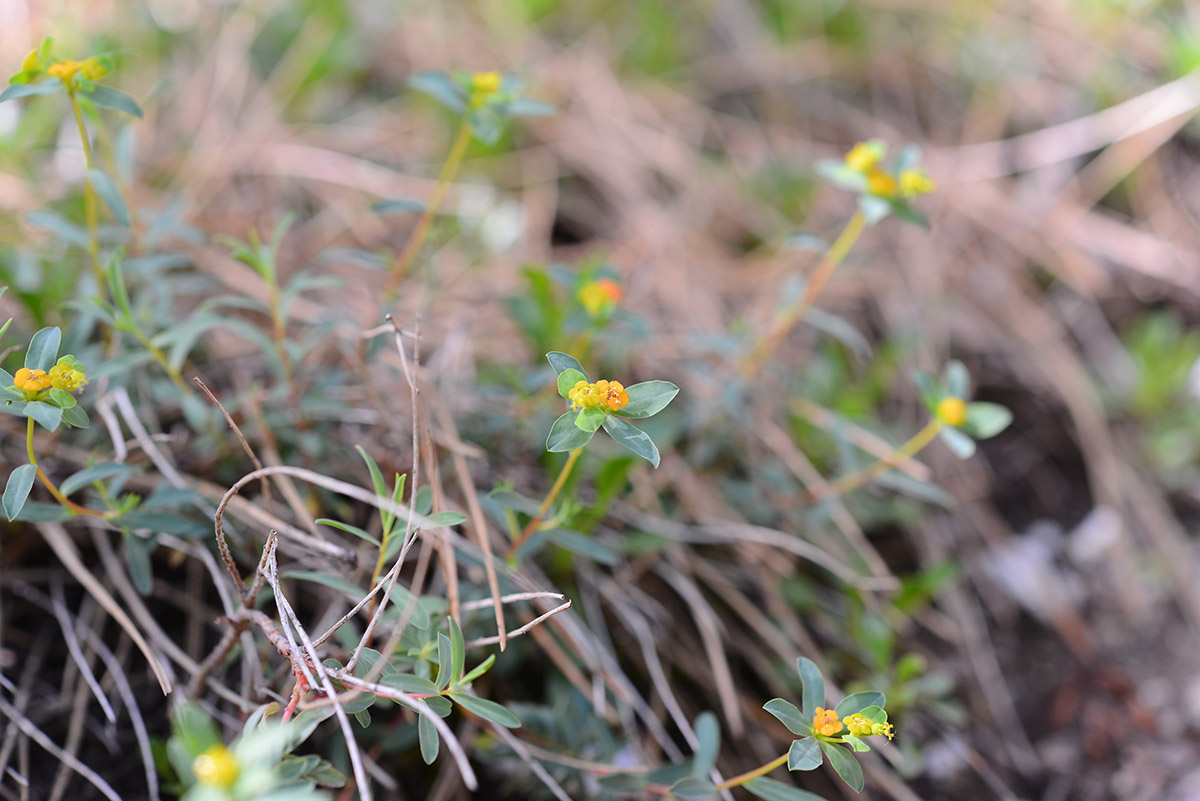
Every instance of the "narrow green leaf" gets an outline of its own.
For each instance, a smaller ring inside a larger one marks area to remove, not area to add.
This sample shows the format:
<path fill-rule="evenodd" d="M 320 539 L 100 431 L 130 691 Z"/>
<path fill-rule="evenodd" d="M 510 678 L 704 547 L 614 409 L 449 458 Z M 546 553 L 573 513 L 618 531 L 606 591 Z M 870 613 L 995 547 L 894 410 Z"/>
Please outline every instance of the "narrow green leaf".
<path fill-rule="evenodd" d="M 558 417 L 552 426 L 547 438 L 546 447 L 549 452 L 567 452 L 587 445 L 594 436 L 594 432 L 586 432 L 575 426 L 576 412 L 570 411 Z"/>
<path fill-rule="evenodd" d="M 53 431 L 57 429 L 63 418 L 64 410 L 58 407 L 39 401 L 28 402 L 22 413 L 25 417 L 32 418 L 48 430 Z"/>
<path fill-rule="evenodd" d="M 63 90 L 62 82 L 56 79 L 35 83 L 17 84 L 7 87 L 0 95 L 0 102 L 35 95 L 47 95 L 59 92 Z"/>
<path fill-rule="evenodd" d="M 811 307 L 805 312 L 804 321 L 815 328 L 831 336 L 850 349 L 860 361 L 868 362 L 872 354 L 872 349 L 868 341 L 856 327 L 844 318 L 819 308 Z"/>
<path fill-rule="evenodd" d="M 439 691 L 444 690 L 450 685 L 453 672 L 453 645 L 448 637 L 444 634 L 439 632 L 437 638 L 438 662 L 438 669 L 435 684 Z"/>
<path fill-rule="evenodd" d="M 888 201 L 882 198 L 867 194 L 861 194 L 858 199 L 859 210 L 865 219 L 867 225 L 872 225 L 886 218 L 892 212 L 892 206 Z"/>
<path fill-rule="evenodd" d="M 335 528 L 351 534 L 359 538 L 371 543 L 377 547 L 381 547 L 380 541 L 361 528 L 335 520 L 326 518 L 318 518 L 313 522 Z"/>
<path fill-rule="evenodd" d="M 670 791 L 673 796 L 681 798 L 696 798 L 712 796 L 716 793 L 716 787 L 712 782 L 694 775 L 680 779 L 670 786 Z"/>
<path fill-rule="evenodd" d="M 140 472 L 139 468 L 131 465 L 118 463 L 99 463 L 83 469 L 70 476 L 60 484 L 59 489 L 63 495 L 69 495 L 82 488 L 91 484 L 108 479 L 114 476 Z"/>
<path fill-rule="evenodd" d="M 428 95 L 456 114 L 461 114 L 466 111 L 467 99 L 465 91 L 448 75 L 443 71 L 427 70 L 412 76 L 406 82 L 408 87 Z"/>
<path fill-rule="evenodd" d="M 939 432 L 939 437 L 948 448 L 960 459 L 967 459 L 974 455 L 976 448 L 975 443 L 967 433 L 951 427 L 943 427 Z"/>
<path fill-rule="evenodd" d="M 451 686 L 456 685 L 460 680 L 463 674 L 465 666 L 465 644 L 462 632 L 457 622 L 453 617 L 449 617 L 448 621 L 450 632 L 449 636 L 452 645 L 451 656 Z"/>
<path fill-rule="evenodd" d="M 521 724 L 520 720 L 512 713 L 499 704 L 489 700 L 462 694 L 451 694 L 451 699 L 468 711 L 483 718 L 506 728 L 519 728 Z"/>
<path fill-rule="evenodd" d="M 823 760 L 819 743 L 814 737 L 803 737 L 793 741 L 789 749 L 787 766 L 789 771 L 807 771 L 816 769 L 822 764 Z"/>
<path fill-rule="evenodd" d="M 865 753 L 871 750 L 869 745 L 860 738 L 850 735 L 845 735 L 844 738 L 845 742 L 856 752 Z"/>
<path fill-rule="evenodd" d="M 864 777 L 862 769 L 856 758 L 847 750 L 833 743 L 821 742 L 821 748 L 835 770 L 847 785 L 857 792 L 861 792 L 864 786 Z"/>
<path fill-rule="evenodd" d="M 125 228 L 129 228 L 131 224 L 130 212 L 128 206 L 115 182 L 107 173 L 100 169 L 94 167 L 87 170 L 87 179 L 96 193 L 104 203 L 116 221 Z"/>
<path fill-rule="evenodd" d="M 614 552 L 590 535 L 566 529 L 559 528 L 542 533 L 549 542 L 565 550 L 601 564 L 614 565 L 620 561 L 619 557 Z"/>
<path fill-rule="evenodd" d="M 292 571 L 281 575 L 285 579 L 292 579 L 316 583 L 339 591 L 353 598 L 357 601 L 365 595 L 365 591 L 354 584 L 340 577 L 315 571 Z"/>
<path fill-rule="evenodd" d="M 865 691 L 851 694 L 843 699 L 837 706 L 835 710 L 839 717 L 843 719 L 847 716 L 861 711 L 872 706 L 883 707 L 886 703 L 886 699 L 883 693 L 875 691 Z"/>
<path fill-rule="evenodd" d="M 24 366 L 32 370 L 38 369 L 48 371 L 55 364 L 61 342 L 61 330 L 56 327 L 46 327 L 35 333 L 30 341 L 25 355 Z"/>
<path fill-rule="evenodd" d="M 694 725 L 695 732 L 698 743 L 692 762 L 692 775 L 696 777 L 708 776 L 714 765 L 719 751 L 721 735 L 719 722 L 715 714 L 710 711 L 704 711 L 696 719 Z"/>
<path fill-rule="evenodd" d="M 88 90 L 81 93 L 96 105 L 124 112 L 140 119 L 144 119 L 144 113 L 135 99 L 127 93 L 104 86 L 94 85 Z"/>
<path fill-rule="evenodd" d="M 458 525 L 466 521 L 467 517 L 462 513 L 450 511 L 444 511 L 428 516 L 429 525 L 436 527 L 446 527 Z"/>
<path fill-rule="evenodd" d="M 781 698 L 774 698 L 767 702 L 763 708 L 785 725 L 792 733 L 799 736 L 810 735 L 812 731 L 811 721 L 813 717 L 805 715 L 791 703 Z"/>
<path fill-rule="evenodd" d="M 745 789 L 753 795 L 766 801 L 826 801 L 823 798 L 814 794 L 766 777 L 758 777 L 744 784 Z"/>
<path fill-rule="evenodd" d="M 580 410 L 574 421 L 575 426 L 582 431 L 592 434 L 599 429 L 604 422 L 606 416 L 604 412 L 595 407 L 588 407 Z"/>
<path fill-rule="evenodd" d="M 610 415 L 604 419 L 603 427 L 616 442 L 651 463 L 654 467 L 658 467 L 660 460 L 660 454 L 650 437 L 642 431 L 618 417 Z"/>
<path fill-rule="evenodd" d="M 640 419 L 649 417 L 657 413 L 667 406 L 679 392 L 679 388 L 673 383 L 659 380 L 654 380 L 635 384 L 627 388 L 629 403 L 616 412 L 621 416 L 633 419 Z"/>
<path fill-rule="evenodd" d="M 797 668 L 802 684 L 802 694 L 803 714 L 806 721 L 812 721 L 816 714 L 816 708 L 825 706 L 825 687 L 823 678 L 819 669 L 814 662 L 807 658 L 801 657 L 797 661 Z"/>
<path fill-rule="evenodd" d="M 485 660 L 461 678 L 460 684 L 466 685 L 472 682 L 486 673 L 492 666 L 496 659 L 495 654 L 490 654 Z"/>
<path fill-rule="evenodd" d="M 568 369 L 559 373 L 557 379 L 557 390 L 559 395 L 563 398 L 567 398 L 570 391 L 580 381 L 586 381 L 586 376 L 578 370 L 574 369 Z"/>
<path fill-rule="evenodd" d="M 152 539 L 130 534 L 124 538 L 126 560 L 134 586 L 141 595 L 149 596 L 153 588 L 153 571 L 151 555 L 154 545 Z"/>
<path fill-rule="evenodd" d="M 16 468 L 10 473 L 2 499 L 5 513 L 10 521 L 15 519 L 24 505 L 31 491 L 37 472 L 36 465 L 26 464 Z"/>
<path fill-rule="evenodd" d="M 425 696 L 437 695 L 439 691 L 438 687 L 428 679 L 408 673 L 393 672 L 384 674 L 380 679 L 380 683 L 396 688 L 404 692 Z"/>
<path fill-rule="evenodd" d="M 399 199 L 397 200 L 380 202 L 372 205 L 371 210 L 376 213 L 382 215 L 388 215 L 408 213 L 422 213 L 426 207 L 425 201 L 414 199 Z"/>
<path fill-rule="evenodd" d="M 552 116 L 557 113 L 556 107 L 550 103 L 529 99 L 518 99 L 501 105 L 503 113 L 513 117 L 537 117 Z"/>
<path fill-rule="evenodd" d="M 587 380 L 587 373 L 580 362 L 570 355 L 556 351 L 552 351 L 546 354 L 547 359 L 555 371 L 560 374 L 564 371 L 569 369 L 573 369 L 581 373 Z"/>
<path fill-rule="evenodd" d="M 418 715 L 418 735 L 420 751 L 422 759 L 427 765 L 432 765 L 438 756 L 440 741 L 436 726 L 431 719 L 424 715 Z"/>

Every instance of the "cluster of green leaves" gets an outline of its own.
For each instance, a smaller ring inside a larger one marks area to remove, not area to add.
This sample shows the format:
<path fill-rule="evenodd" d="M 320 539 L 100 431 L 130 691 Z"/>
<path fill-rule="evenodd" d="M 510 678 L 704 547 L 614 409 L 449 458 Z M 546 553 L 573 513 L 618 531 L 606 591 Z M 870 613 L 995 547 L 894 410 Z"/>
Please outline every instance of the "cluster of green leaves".
<path fill-rule="evenodd" d="M 471 73 L 457 72 L 453 74 L 437 70 L 428 70 L 414 75 L 407 82 L 409 87 L 430 96 L 452 113 L 464 119 L 471 127 L 472 135 L 487 146 L 498 142 L 503 132 L 504 125 L 509 119 L 552 115 L 555 109 L 551 104 L 523 97 L 524 83 L 514 75 L 502 75 L 499 88 L 495 92 L 481 93 L 473 86 Z"/>
<path fill-rule="evenodd" d="M 976 451 L 975 440 L 988 439 L 1002 432 L 1012 422 L 1012 413 L 1005 407 L 994 402 L 965 402 L 966 421 L 956 426 L 943 426 L 938 435 L 951 451 L 961 459 L 970 458 Z M 914 372 L 913 379 L 921 394 L 922 401 L 932 416 L 937 417 L 939 407 L 945 399 L 965 400 L 970 394 L 970 376 L 965 366 L 957 360 L 951 360 L 945 365 L 940 380 L 929 374 L 919 371 Z"/>
<path fill-rule="evenodd" d="M 172 735 L 166 744 L 165 759 L 158 759 L 158 771 L 169 778 L 168 790 L 180 795 L 186 801 L 248 801 L 252 799 L 275 799 L 293 801 L 318 801 L 329 797 L 317 787 L 337 788 L 345 786 L 345 777 L 329 762 L 315 755 L 295 756 L 291 752 L 308 739 L 319 723 L 334 713 L 331 707 L 303 712 L 290 722 L 279 721 L 277 703 L 261 707 L 249 716 L 236 738 L 225 749 L 219 728 L 201 708 L 191 703 L 183 703 L 175 709 L 172 719 Z M 231 774 L 229 784 L 198 781 L 193 768 L 198 757 L 215 751 L 224 759 L 231 759 L 227 772 Z"/>
<path fill-rule="evenodd" d="M 657 447 L 647 434 L 626 420 L 648 418 L 663 410 L 680 391 L 672 382 L 653 380 L 632 385 L 627 388 L 629 403 L 616 411 L 603 407 L 592 407 L 564 413 L 554 422 L 548 435 L 546 447 L 551 452 L 567 452 L 586 446 L 601 427 L 619 444 L 657 467 L 661 458 Z M 581 364 L 573 357 L 561 352 L 553 351 L 547 354 L 547 358 L 557 375 L 558 394 L 565 399 L 577 382 L 589 380 Z"/>

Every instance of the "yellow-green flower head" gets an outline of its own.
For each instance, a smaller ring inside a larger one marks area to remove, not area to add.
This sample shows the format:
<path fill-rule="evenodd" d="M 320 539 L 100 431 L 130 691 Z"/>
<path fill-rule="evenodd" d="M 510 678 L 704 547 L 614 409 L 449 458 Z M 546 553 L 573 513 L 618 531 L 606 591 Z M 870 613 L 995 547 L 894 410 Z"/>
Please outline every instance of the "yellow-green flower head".
<path fill-rule="evenodd" d="M 45 371 L 38 369 L 20 368 L 14 376 L 13 387 L 24 393 L 27 399 L 33 399 L 42 392 L 52 386 L 52 379 Z"/>
<path fill-rule="evenodd" d="M 74 77 L 81 69 L 81 65 L 77 62 L 73 60 L 63 60 L 50 65 L 46 70 L 48 74 L 54 77 L 58 77 L 64 85 L 70 85 Z"/>
<path fill-rule="evenodd" d="M 621 285 L 612 279 L 602 278 L 586 282 L 578 291 L 577 298 L 589 315 L 594 318 L 609 314 L 621 300 L 623 294 Z"/>
<path fill-rule="evenodd" d="M 73 392 L 82 388 L 87 382 L 86 375 L 82 365 L 70 357 L 65 357 L 49 371 L 48 377 L 52 387 L 69 392 Z"/>
<path fill-rule="evenodd" d="M 906 197 L 913 197 L 933 192 L 936 188 L 936 182 L 921 170 L 914 168 L 902 170 L 899 177 L 899 184 L 900 192 Z"/>
<path fill-rule="evenodd" d="M 629 403 L 629 396 L 623 385 L 616 381 L 601 380 L 591 384 L 585 380 L 579 380 L 568 393 L 568 398 L 574 406 L 580 409 L 598 407 L 603 407 L 608 410 L 615 411 L 623 407 Z"/>
<path fill-rule="evenodd" d="M 873 168 L 867 175 L 867 189 L 869 194 L 886 199 L 895 197 L 898 192 L 898 184 L 895 177 L 881 168 Z"/>
<path fill-rule="evenodd" d="M 967 414 L 966 403 L 962 399 L 953 397 L 945 397 L 937 404 L 935 415 L 937 420 L 945 425 L 956 427 L 963 425 L 966 421 Z"/>
<path fill-rule="evenodd" d="M 844 157 L 845 164 L 852 170 L 865 174 L 876 168 L 886 154 L 886 146 L 882 140 L 874 139 L 867 142 L 858 142 Z"/>
<path fill-rule="evenodd" d="M 843 723 L 839 721 L 839 717 L 835 710 L 827 710 L 818 706 L 813 722 L 814 728 L 818 734 L 829 736 L 833 736 L 841 732 L 843 728 Z"/>
<path fill-rule="evenodd" d="M 855 713 L 846 717 L 844 721 L 846 728 L 851 735 L 858 737 L 862 737 L 871 735 L 873 722 L 860 713 Z"/>
<path fill-rule="evenodd" d="M 473 92 L 484 96 L 492 94 L 496 92 L 501 88 L 502 82 L 502 78 L 499 72 L 495 71 L 487 71 L 485 72 L 476 72 L 471 77 L 471 84 Z"/>
<path fill-rule="evenodd" d="M 39 70 L 41 66 L 39 58 L 39 49 L 34 49 L 29 52 L 23 61 L 20 69 L 22 72 L 32 70 Z"/>
<path fill-rule="evenodd" d="M 873 723 L 871 727 L 871 735 L 882 735 L 887 737 L 890 742 L 894 737 L 895 730 L 893 725 L 889 723 Z"/>
<path fill-rule="evenodd" d="M 91 57 L 82 62 L 79 67 L 79 73 L 85 78 L 92 81 L 96 81 L 106 76 L 109 72 L 109 68 L 97 58 Z"/>
<path fill-rule="evenodd" d="M 224 745 L 218 744 L 210 747 L 194 759 L 192 765 L 193 773 L 200 784 L 223 788 L 230 788 L 236 780 L 239 773 L 239 767 L 236 759 Z"/>

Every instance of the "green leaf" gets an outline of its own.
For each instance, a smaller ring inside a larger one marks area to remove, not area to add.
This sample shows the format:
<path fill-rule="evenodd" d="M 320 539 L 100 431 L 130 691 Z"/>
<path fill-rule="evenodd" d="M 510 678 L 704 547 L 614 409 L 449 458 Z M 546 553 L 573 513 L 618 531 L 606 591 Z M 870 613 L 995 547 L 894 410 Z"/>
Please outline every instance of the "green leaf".
<path fill-rule="evenodd" d="M 861 194 L 858 199 L 858 207 L 868 225 L 872 225 L 886 218 L 892 211 L 892 206 L 886 199 L 868 194 Z"/>
<path fill-rule="evenodd" d="M 144 119 L 144 113 L 135 99 L 127 93 L 104 86 L 94 85 L 89 89 L 80 92 L 96 105 L 124 112 L 140 119 Z"/>
<path fill-rule="evenodd" d="M 753 795 L 766 801 L 826 801 L 822 798 L 814 794 L 766 777 L 758 777 L 744 784 L 745 789 Z"/>
<path fill-rule="evenodd" d="M 61 330 L 56 327 L 48 327 L 40 330 L 34 334 L 30 341 L 25 355 L 24 366 L 32 370 L 38 369 L 48 371 L 55 364 L 61 342 Z"/>
<path fill-rule="evenodd" d="M 716 786 L 707 780 L 694 775 L 680 779 L 670 786 L 670 793 L 676 797 L 685 798 L 695 798 L 711 796 L 716 793 Z"/>
<path fill-rule="evenodd" d="M 573 369 L 581 373 L 587 380 L 587 373 L 579 361 L 570 355 L 556 351 L 552 351 L 546 354 L 547 359 L 555 371 L 560 374 L 564 371 L 569 369 Z"/>
<path fill-rule="evenodd" d="M 562 398 L 566 399 L 571 389 L 580 381 L 587 381 L 586 376 L 578 370 L 572 368 L 568 368 L 558 374 L 557 381 L 557 389 L 558 393 Z"/>
<path fill-rule="evenodd" d="M 467 517 L 462 513 L 451 511 L 444 511 L 428 516 L 429 525 L 433 527 L 446 527 L 458 525 L 466 521 Z"/>
<path fill-rule="evenodd" d="M 10 521 L 14 520 L 24 505 L 32 488 L 37 472 L 37 467 L 32 464 L 26 464 L 13 469 L 9 476 L 2 500 L 5 513 Z"/>
<path fill-rule="evenodd" d="M 821 748 L 835 770 L 845 783 L 857 792 L 861 792 L 864 786 L 864 777 L 862 769 L 856 758 L 851 753 L 835 744 L 821 741 Z"/>
<path fill-rule="evenodd" d="M 582 431 L 593 434 L 603 425 L 606 416 L 604 412 L 595 407 L 588 407 L 580 410 L 574 420 L 574 425 Z"/>
<path fill-rule="evenodd" d="M 811 307 L 805 312 L 804 321 L 815 328 L 831 336 L 850 349 L 860 361 L 868 362 L 872 354 L 872 349 L 868 341 L 853 325 L 843 318 L 819 308 Z"/>
<path fill-rule="evenodd" d="M 859 711 L 863 716 L 874 723 L 888 723 L 888 716 L 885 709 L 881 706 L 868 706 Z"/>
<path fill-rule="evenodd" d="M 781 698 L 774 698 L 767 702 L 763 708 L 785 725 L 794 734 L 800 736 L 811 735 L 812 731 L 811 721 L 813 716 L 806 716 L 791 703 Z"/>
<path fill-rule="evenodd" d="M 429 696 L 438 694 L 439 688 L 428 679 L 412 674 L 395 672 L 383 674 L 379 680 L 380 683 L 400 690 L 407 693 Z"/>
<path fill-rule="evenodd" d="M 632 419 L 644 419 L 656 414 L 667 406 L 679 392 L 679 388 L 673 383 L 659 380 L 653 380 L 632 385 L 626 389 L 629 396 L 629 403 L 617 411 L 618 415 Z"/>
<path fill-rule="evenodd" d="M 595 432 L 587 432 L 580 429 L 575 425 L 576 412 L 570 411 L 560 416 L 553 424 L 549 433 L 546 444 L 547 450 L 551 452 L 565 452 L 574 450 L 589 444 Z"/>
<path fill-rule="evenodd" d="M 51 388 L 48 394 L 49 399 L 52 404 L 64 410 L 77 406 L 77 399 L 67 391 L 56 388 Z"/>
<path fill-rule="evenodd" d="M 38 401 L 27 402 L 22 412 L 23 416 L 34 419 L 46 429 L 53 431 L 57 429 L 62 420 L 64 412 L 62 408 Z"/>
<path fill-rule="evenodd" d="M 313 522 L 335 528 L 351 534 L 372 544 L 377 547 L 381 547 L 380 541 L 361 528 L 334 520 L 326 518 L 318 518 Z"/>
<path fill-rule="evenodd" d="M 500 139 L 503 132 L 503 121 L 495 110 L 486 106 L 468 110 L 467 117 L 474 137 L 482 143 L 488 146 L 495 145 Z"/>
<path fill-rule="evenodd" d="M 967 459 L 974 455 L 976 448 L 975 442 L 964 432 L 951 427 L 942 427 L 938 435 L 951 451 L 960 459 Z"/>
<path fill-rule="evenodd" d="M 439 753 L 440 741 L 436 726 L 432 720 L 424 715 L 418 715 L 418 737 L 421 756 L 426 765 L 432 765 Z"/>
<path fill-rule="evenodd" d="M 490 654 L 484 661 L 462 677 L 460 684 L 466 685 L 477 679 L 486 673 L 492 666 L 496 659 L 495 654 Z"/>
<path fill-rule="evenodd" d="M 408 87 L 428 95 L 456 114 L 465 113 L 467 105 L 467 97 L 465 91 L 446 72 L 432 70 L 422 72 L 410 77 L 406 82 Z"/>
<path fill-rule="evenodd" d="M 650 462 L 654 467 L 658 467 L 660 460 L 660 454 L 650 437 L 642 431 L 618 417 L 610 415 L 605 418 L 603 424 L 604 428 L 617 443 Z"/>
<path fill-rule="evenodd" d="M 860 738 L 850 735 L 845 735 L 843 739 L 855 752 L 865 753 L 871 750 L 869 745 Z"/>
<path fill-rule="evenodd" d="M 439 632 L 437 637 L 438 663 L 438 672 L 436 678 L 435 685 L 439 691 L 444 690 L 450 685 L 452 679 L 453 645 L 448 637 L 444 634 Z"/>
<path fill-rule="evenodd" d="M 1001 405 L 988 402 L 973 402 L 966 405 L 967 420 L 961 429 L 975 439 L 986 439 L 997 435 L 1011 424 L 1013 416 L 1010 410 Z"/>
<path fill-rule="evenodd" d="M 614 565 L 621 561 L 615 553 L 591 536 L 567 529 L 558 528 L 542 533 L 547 541 L 565 550 L 601 564 Z"/>
<path fill-rule="evenodd" d="M 118 463 L 98 463 L 85 468 L 70 476 L 60 484 L 59 489 L 63 495 L 69 495 L 82 488 L 96 482 L 103 481 L 114 476 L 140 472 L 139 468 L 131 465 Z"/>
<path fill-rule="evenodd" d="M 7 87 L 0 95 L 0 102 L 16 99 L 27 96 L 38 95 L 47 95 L 63 91 L 63 85 L 57 78 L 37 83 L 17 84 Z"/>
<path fill-rule="evenodd" d="M 887 701 L 883 693 L 875 691 L 865 691 L 851 694 L 843 699 L 837 706 L 835 710 L 839 717 L 843 719 L 847 716 L 856 713 L 873 706 L 883 707 Z"/>
<path fill-rule="evenodd" d="M 964 399 L 970 394 L 970 382 L 969 373 L 963 362 L 956 360 L 949 360 L 943 369 L 942 388 L 945 395 Z"/>
<path fill-rule="evenodd" d="M 692 776 L 699 777 L 707 776 L 714 766 L 720 745 L 720 724 L 715 714 L 710 711 L 704 711 L 696 719 L 694 725 L 696 736 L 698 742 L 692 762 Z"/>
<path fill-rule="evenodd" d="M 521 724 L 520 720 L 512 713 L 499 704 L 489 700 L 461 694 L 451 694 L 451 699 L 470 712 L 476 715 L 506 728 L 519 728 Z"/>
<path fill-rule="evenodd" d="M 357 601 L 365 595 L 365 591 L 354 584 L 340 577 L 315 571 L 292 571 L 282 575 L 281 578 L 288 579 L 293 579 L 315 583 L 337 590 L 353 598 Z"/>
<path fill-rule="evenodd" d="M 857 192 L 865 192 L 867 188 L 867 181 L 865 176 L 858 171 L 851 168 L 840 160 L 824 160 L 817 163 L 816 172 L 822 177 L 841 188 Z"/>
<path fill-rule="evenodd" d="M 929 230 L 931 226 L 927 218 L 910 203 L 902 199 L 892 199 L 890 202 L 891 209 L 897 218 L 915 225 L 922 229 Z"/>
<path fill-rule="evenodd" d="M 113 524 L 122 528 L 135 529 L 145 529 L 157 532 L 189 537 L 201 536 L 212 533 L 212 523 L 200 523 L 173 513 L 161 512 L 133 511 L 112 520 Z M 358 597 L 363 593 L 359 592 Z"/>
<path fill-rule="evenodd" d="M 815 717 L 817 707 L 825 707 L 825 687 L 823 678 L 818 667 L 808 658 L 800 657 L 797 661 L 797 668 L 802 684 L 802 694 L 803 714 L 806 721 L 812 721 Z"/>
<path fill-rule="evenodd" d="M 126 559 L 130 572 L 130 576 L 136 589 L 142 596 L 149 596 L 153 587 L 153 570 L 151 556 L 154 544 L 152 539 L 130 534 L 124 539 Z"/>
<path fill-rule="evenodd" d="M 820 767 L 823 761 L 819 741 L 812 737 L 803 737 L 793 741 L 789 749 L 787 766 L 789 771 L 809 771 Z"/>
<path fill-rule="evenodd" d="M 80 405 L 64 410 L 63 417 L 63 421 L 66 425 L 77 428 L 86 428 L 90 423 L 90 419 Z"/>
<path fill-rule="evenodd" d="M 426 207 L 425 201 L 414 199 L 399 199 L 399 200 L 379 202 L 371 206 L 371 210 L 376 213 L 383 215 L 387 215 L 407 213 L 422 213 Z"/>
<path fill-rule="evenodd" d="M 451 684 L 455 685 L 459 682 L 463 674 L 465 666 L 465 643 L 461 629 L 454 617 L 449 617 L 448 622 L 450 631 L 449 635 L 452 647 L 451 654 Z"/>
<path fill-rule="evenodd" d="M 448 698 L 439 695 L 423 699 L 428 706 L 440 717 L 445 718 L 449 716 L 453 710 L 453 705 Z"/>
<path fill-rule="evenodd" d="M 87 170 L 87 179 L 96 193 L 104 203 L 116 221 L 125 228 L 129 228 L 131 224 L 130 211 L 116 184 L 108 174 L 101 169 L 93 167 Z"/>
<path fill-rule="evenodd" d="M 542 117 L 555 115 L 557 111 L 555 106 L 546 102 L 529 99 L 518 99 L 513 101 L 502 104 L 501 108 L 504 113 L 513 117 Z"/>

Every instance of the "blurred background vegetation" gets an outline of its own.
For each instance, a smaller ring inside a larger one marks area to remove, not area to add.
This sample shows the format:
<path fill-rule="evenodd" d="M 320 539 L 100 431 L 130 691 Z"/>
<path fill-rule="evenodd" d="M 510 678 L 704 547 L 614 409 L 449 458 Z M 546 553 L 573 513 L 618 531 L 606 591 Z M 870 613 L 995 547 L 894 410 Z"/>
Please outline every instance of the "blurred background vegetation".
<path fill-rule="evenodd" d="M 675 381 L 681 398 L 646 426 L 664 454 L 658 471 L 599 441 L 572 476 L 563 536 L 531 543 L 521 568 L 528 582 L 571 598 L 573 609 L 508 646 L 482 689 L 522 717 L 521 739 L 572 798 L 612 797 L 618 791 L 578 765 L 655 765 L 690 753 L 690 721 L 712 709 L 725 732 L 718 768 L 730 776 L 774 758 L 789 739 L 760 707 L 770 696 L 798 697 L 795 657 L 812 657 L 838 688 L 885 690 L 899 737 L 867 758 L 867 798 L 1196 799 L 1200 696 L 1195 531 L 1199 509 L 1200 185 L 1195 111 L 1200 105 L 1200 7 L 1190 2 L 829 0 L 487 0 L 477 3 L 0 0 L 0 50 L 9 71 L 48 34 L 64 55 L 117 50 L 119 69 L 107 82 L 137 97 L 147 116 L 96 127 L 95 150 L 135 211 L 126 273 L 141 321 L 184 372 L 212 386 L 267 464 L 296 464 L 369 488 L 360 445 L 390 474 L 410 470 L 414 426 L 428 445 L 421 462 L 437 508 L 463 509 L 482 496 L 500 550 L 504 517 L 545 493 L 563 460 L 541 446 L 556 414 L 543 352 L 569 349 L 601 376 Z M 165 651 L 199 663 L 220 639 L 218 595 L 198 551 L 212 548 L 208 510 L 252 465 L 214 407 L 167 383 L 135 348 L 106 350 L 84 301 L 97 290 L 79 252 L 82 161 L 73 123 L 53 97 L 0 103 L 0 304 L 22 332 L 60 324 L 97 385 L 121 387 L 136 404 L 76 435 L 48 437 L 40 450 L 66 475 L 128 439 L 135 478 L 157 537 L 78 535 L 84 557 Z M 0 541 L 0 668 L 7 702 L 131 799 L 146 791 L 128 720 L 106 722 L 45 611 L 54 608 L 101 634 L 127 671 L 153 739 L 168 736 L 167 705 L 137 652 L 63 569 L 31 523 L 10 523 Z M 888 219 L 871 227 L 817 302 L 823 316 L 797 328 L 755 382 L 739 382 L 726 367 L 855 210 L 852 197 L 821 182 L 813 165 L 869 138 L 919 145 L 939 190 L 921 201 L 929 231 Z M 404 82 L 424 69 L 504 71 L 558 113 L 509 123 L 495 145 L 472 142 L 425 250 L 387 310 L 405 330 L 421 330 L 419 419 L 388 337 L 363 336 L 379 324 L 386 270 L 406 243 L 456 131 L 454 116 Z M 925 422 L 912 370 L 936 371 L 951 357 L 971 369 L 975 397 L 1008 405 L 1016 421 L 964 462 L 937 443 L 884 481 L 823 505 L 805 505 L 804 492 L 905 440 Z M 398 718 L 360 741 L 396 783 L 382 798 L 468 798 L 452 766 L 421 764 L 412 721 Z M 369 526 L 370 509 L 305 487 L 264 517 L 242 509 L 247 570 L 276 514 L 341 554 L 362 544 L 315 531 L 318 516 Z M 4 798 L 56 798 L 93 789 L 8 724 L 0 760 L 33 785 L 0 774 Z M 494 798 L 549 798 L 549 790 L 512 746 L 463 721 L 458 729 Z M 296 215 L 272 261 L 287 300 L 286 342 L 273 342 L 269 282 L 230 255 L 229 238 L 269 237 L 288 213 Z M 430 570 L 428 596 L 490 597 L 482 561 L 466 551 Z M 572 296 L 583 277 L 616 277 L 625 293 L 614 319 L 594 331 Z M 363 579 L 362 568 L 297 548 L 288 569 Z M 347 609 L 345 596 L 309 582 L 301 613 L 321 620 Z M 0 418 L 5 465 L 19 464 L 24 444 L 18 418 Z M 820 772 L 778 777 L 831 799 L 846 791 Z M 486 611 L 463 622 L 469 637 L 495 633 Z M 236 704 L 205 700 L 226 726 L 236 727 Z M 257 685 L 230 664 L 225 680 L 251 697 Z M 319 750 L 341 768 L 339 735 L 330 730 Z"/>

